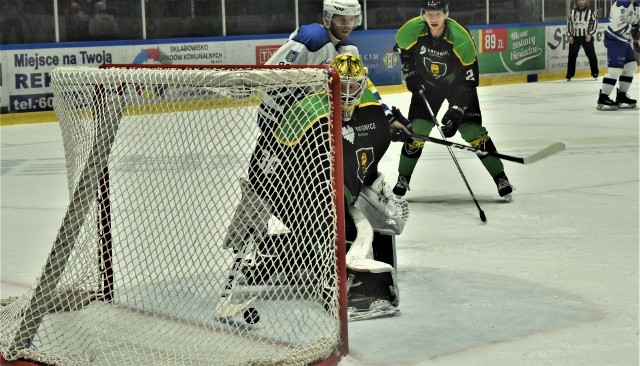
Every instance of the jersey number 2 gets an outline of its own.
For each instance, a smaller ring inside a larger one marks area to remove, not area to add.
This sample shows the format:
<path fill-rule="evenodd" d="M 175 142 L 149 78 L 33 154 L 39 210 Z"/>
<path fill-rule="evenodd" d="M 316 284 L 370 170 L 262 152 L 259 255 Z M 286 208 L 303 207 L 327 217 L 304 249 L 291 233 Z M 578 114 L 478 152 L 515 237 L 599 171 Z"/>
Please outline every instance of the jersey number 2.
<path fill-rule="evenodd" d="M 475 78 L 473 70 L 469 69 L 466 73 L 466 80 L 469 81 L 475 81 Z"/>

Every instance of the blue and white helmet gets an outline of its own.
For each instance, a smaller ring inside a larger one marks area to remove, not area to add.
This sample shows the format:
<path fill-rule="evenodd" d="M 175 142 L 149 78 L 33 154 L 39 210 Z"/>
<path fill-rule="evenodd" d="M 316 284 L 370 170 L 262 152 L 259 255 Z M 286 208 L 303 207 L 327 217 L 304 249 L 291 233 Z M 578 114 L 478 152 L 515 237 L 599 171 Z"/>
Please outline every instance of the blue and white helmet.
<path fill-rule="evenodd" d="M 362 21 L 361 5 L 359 4 L 358 0 L 323 0 L 323 17 L 326 24 L 330 23 L 334 15 L 352 16 L 356 16 L 356 20 L 355 25 L 356 27 L 361 25 Z"/>

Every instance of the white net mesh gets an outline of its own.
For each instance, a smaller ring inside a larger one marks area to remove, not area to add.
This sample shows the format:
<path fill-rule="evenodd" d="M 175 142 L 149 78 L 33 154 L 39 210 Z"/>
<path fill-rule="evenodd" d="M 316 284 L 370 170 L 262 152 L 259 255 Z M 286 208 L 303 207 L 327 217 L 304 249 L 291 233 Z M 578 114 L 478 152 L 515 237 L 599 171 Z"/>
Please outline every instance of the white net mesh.
<path fill-rule="evenodd" d="M 42 274 L 30 291 L 14 301 L 3 301 L 0 310 L 0 350 L 6 359 L 28 359 L 56 365 L 169 365 L 306 364 L 330 356 L 341 343 L 337 288 L 335 183 L 330 74 L 322 68 L 289 69 L 59 68 L 52 73 L 55 107 L 62 131 L 67 162 L 70 204 Z"/>

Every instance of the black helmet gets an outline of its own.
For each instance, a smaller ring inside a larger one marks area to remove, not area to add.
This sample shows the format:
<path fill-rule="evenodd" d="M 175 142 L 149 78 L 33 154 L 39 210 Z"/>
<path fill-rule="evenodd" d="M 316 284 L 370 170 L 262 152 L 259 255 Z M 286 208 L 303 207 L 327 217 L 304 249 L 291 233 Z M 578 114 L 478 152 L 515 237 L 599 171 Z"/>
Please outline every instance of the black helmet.
<path fill-rule="evenodd" d="M 447 12 L 448 14 L 448 1 L 444 0 L 423 0 L 422 3 L 422 9 L 423 11 L 430 10 L 444 10 L 446 14 Z"/>

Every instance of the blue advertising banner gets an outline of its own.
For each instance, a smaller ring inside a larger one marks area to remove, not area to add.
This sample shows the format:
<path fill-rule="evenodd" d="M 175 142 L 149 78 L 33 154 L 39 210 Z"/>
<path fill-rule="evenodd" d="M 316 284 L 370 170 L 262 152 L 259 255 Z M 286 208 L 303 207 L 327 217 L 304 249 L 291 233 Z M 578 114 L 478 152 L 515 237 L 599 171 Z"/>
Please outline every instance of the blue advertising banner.
<path fill-rule="evenodd" d="M 362 58 L 369 71 L 370 78 L 375 85 L 396 85 L 402 83 L 399 54 L 393 51 L 395 43 L 395 38 L 396 30 L 371 30 L 367 31 L 357 31 L 353 32 L 350 38 L 357 45 Z"/>

